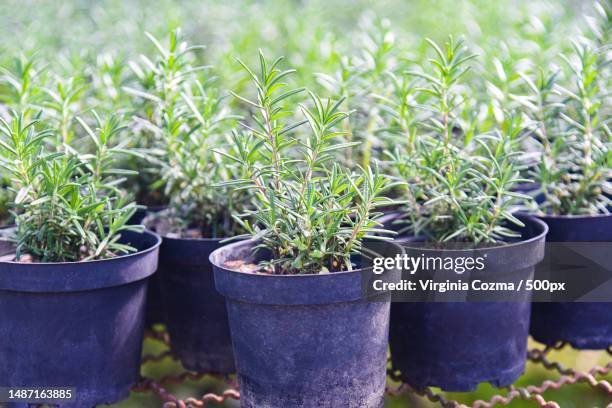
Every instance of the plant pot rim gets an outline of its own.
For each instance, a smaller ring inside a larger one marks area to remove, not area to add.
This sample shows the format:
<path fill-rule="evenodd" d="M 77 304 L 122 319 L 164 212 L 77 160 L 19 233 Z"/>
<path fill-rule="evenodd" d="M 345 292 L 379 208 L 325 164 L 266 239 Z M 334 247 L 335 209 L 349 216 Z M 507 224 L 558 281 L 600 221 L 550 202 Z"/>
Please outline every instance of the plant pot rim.
<path fill-rule="evenodd" d="M 168 204 L 150 205 L 139 203 L 137 203 L 137 208 L 149 211 L 160 211 L 164 210 L 168 208 Z"/>
<path fill-rule="evenodd" d="M 612 212 L 610 213 L 601 213 L 590 215 L 574 215 L 570 214 L 566 215 L 546 214 L 528 214 L 539 219 L 544 220 L 548 219 L 557 220 L 577 220 L 586 219 L 605 218 L 612 217 Z"/>
<path fill-rule="evenodd" d="M 204 237 L 200 238 L 182 237 L 169 237 L 165 235 L 159 234 L 163 241 L 173 241 L 180 242 L 178 241 L 195 242 L 212 242 L 216 243 L 227 239 L 231 239 L 233 237 L 220 237 L 216 238 Z M 148 228 L 145 230 L 155 233 Z M 238 242 L 243 241 L 242 239 Z"/>
<path fill-rule="evenodd" d="M 549 229 L 548 225 L 542 220 L 535 216 L 524 214 L 516 214 L 514 215 L 526 224 L 529 222 L 540 227 L 540 232 L 528 239 L 522 239 L 516 242 L 513 242 L 502 245 L 497 245 L 479 248 L 465 248 L 461 249 L 445 248 L 410 247 L 409 241 L 404 241 L 402 244 L 403 248 L 418 249 L 424 252 L 438 252 L 442 251 L 450 253 L 472 252 L 480 250 L 483 251 L 493 251 L 502 249 L 515 248 L 521 246 L 526 246 L 537 241 L 544 239 L 548 233 Z"/>
<path fill-rule="evenodd" d="M 147 231 L 138 232 L 126 231 L 124 238 L 128 239 L 138 248 L 144 248 L 139 251 L 130 254 L 99 260 L 80 262 L 37 263 L 25 263 L 10 261 L 0 262 L 0 291 L 9 291 L 29 293 L 56 293 L 79 292 L 109 288 L 128 284 L 145 279 L 155 273 L 158 263 L 158 256 L 161 239 L 158 235 Z"/>
<path fill-rule="evenodd" d="M 209 260 L 216 267 L 228 271 L 250 276 L 276 278 L 303 278 L 301 279 L 310 278 L 325 278 L 323 277 L 331 278 L 339 276 L 362 273 L 373 268 L 372 266 L 345 271 L 332 272 L 324 274 L 279 274 L 257 273 L 239 271 L 231 269 L 219 264 L 216 259 L 218 255 L 217 251 L 220 250 L 229 251 L 247 245 L 252 246 L 255 242 L 251 239 L 245 239 L 224 246 L 215 251 L 210 255 Z M 401 246 L 392 240 L 380 241 L 397 247 L 401 249 Z"/>
<path fill-rule="evenodd" d="M 388 282 L 396 282 L 400 280 L 400 273 L 399 269 L 386 270 L 382 275 L 373 274 L 373 266 L 356 269 L 350 271 L 334 272 L 326 274 L 289 274 L 285 275 L 244 272 L 227 268 L 221 264 L 228 260 L 248 260 L 255 241 L 248 239 L 218 248 L 210 254 L 209 260 L 213 267 L 215 286 L 218 292 L 228 299 L 232 299 L 237 301 L 262 305 L 316 305 L 340 303 L 358 301 L 366 299 L 379 299 L 387 294 L 387 290 L 373 292 L 368 289 L 374 280 L 380 280 Z M 393 241 L 386 241 L 380 252 L 383 257 L 403 253 L 403 248 Z"/>
<path fill-rule="evenodd" d="M 33 265 L 45 267 L 47 266 L 66 265 L 87 265 L 118 260 L 127 259 L 136 256 L 147 254 L 158 249 L 163 239 L 156 233 L 147 229 L 140 232 L 132 231 L 130 233 L 148 235 L 154 238 L 156 242 L 146 249 L 105 259 L 96 259 L 85 261 L 74 261 L 52 262 L 40 262 L 26 263 L 15 261 L 0 261 L 0 267 L 2 264 L 19 265 Z"/>
<path fill-rule="evenodd" d="M 173 267 L 183 266 L 186 267 L 200 267 L 204 265 L 210 265 L 209 256 L 212 251 L 217 248 L 226 245 L 223 241 L 228 238 L 192 238 L 170 237 L 162 236 L 162 243 L 160 249 L 160 263 L 168 266 L 173 265 Z"/>

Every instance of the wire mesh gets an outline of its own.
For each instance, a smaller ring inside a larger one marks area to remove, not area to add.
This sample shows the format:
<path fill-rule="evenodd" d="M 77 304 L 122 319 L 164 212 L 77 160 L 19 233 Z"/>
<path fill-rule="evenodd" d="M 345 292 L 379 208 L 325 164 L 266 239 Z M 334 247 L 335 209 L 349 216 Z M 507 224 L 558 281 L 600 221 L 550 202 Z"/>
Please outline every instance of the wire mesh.
<path fill-rule="evenodd" d="M 493 396 L 487 400 L 477 400 L 470 405 L 454 400 L 448 399 L 442 392 L 437 392 L 430 388 L 416 389 L 400 380 L 398 374 L 389 370 L 388 376 L 391 381 L 401 384 L 397 386 L 389 386 L 386 393 L 391 396 L 400 396 L 406 393 L 411 393 L 423 397 L 444 408 L 486 408 L 502 405 L 508 405 L 513 401 L 519 399 L 532 402 L 534 406 L 546 408 L 561 408 L 559 403 L 545 398 L 544 393 L 579 383 L 587 384 L 596 392 L 601 392 L 612 397 L 612 386 L 609 381 L 602 377 L 612 372 L 612 361 L 602 366 L 597 365 L 586 371 L 582 371 L 569 367 L 565 367 L 557 361 L 551 361 L 549 354 L 554 350 L 559 350 L 570 346 L 560 341 L 557 345 L 530 349 L 526 356 L 528 360 L 545 368 L 549 372 L 560 376 L 555 379 L 548 379 L 539 385 L 517 386 L 511 386 L 504 389 L 499 389 L 499 394 Z M 186 371 L 178 374 L 168 375 L 155 380 L 151 378 L 143 378 L 140 384 L 134 388 L 134 392 L 151 392 L 158 396 L 163 408 L 181 408 L 214 406 L 230 399 L 239 400 L 240 396 L 237 382 L 233 377 L 220 375 L 213 373 L 199 373 Z M 186 381 L 196 381 L 208 376 L 214 377 L 225 382 L 228 388 L 219 394 L 207 393 L 199 397 L 180 399 L 168 391 L 165 387 L 171 384 L 180 384 Z M 166 350 L 158 354 L 144 355 L 143 364 L 162 361 L 167 358 L 176 359 L 170 350 Z M 168 335 L 163 331 L 156 330 L 147 332 L 147 337 L 170 347 Z M 608 347 L 607 352 L 612 358 L 612 347 Z M 612 402 L 607 407 L 612 408 Z"/>

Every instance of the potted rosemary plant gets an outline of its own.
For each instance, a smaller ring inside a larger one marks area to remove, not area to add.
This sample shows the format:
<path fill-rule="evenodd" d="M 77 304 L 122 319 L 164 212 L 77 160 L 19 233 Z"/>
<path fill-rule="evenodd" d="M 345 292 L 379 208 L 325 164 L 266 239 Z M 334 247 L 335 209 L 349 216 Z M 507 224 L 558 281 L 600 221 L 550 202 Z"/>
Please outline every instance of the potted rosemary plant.
<path fill-rule="evenodd" d="M 186 82 L 190 80 L 201 67 L 195 67 L 194 53 L 199 47 L 187 47 L 180 39 L 180 29 L 170 32 L 169 47 L 165 48 L 152 34 L 144 33 L 156 50 L 155 58 L 150 58 L 145 55 L 140 55 L 139 61 L 130 61 L 129 66 L 132 73 L 128 85 L 122 87 L 122 91 L 131 97 L 131 113 L 132 119 L 130 137 L 132 147 L 146 155 L 133 155 L 127 165 L 137 171 L 137 176 L 129 180 L 131 189 L 135 191 L 137 201 L 140 206 L 130 223 L 140 224 L 147 214 L 161 211 L 166 208 L 170 198 L 166 195 L 164 181 L 159 175 L 159 165 L 151 165 L 150 157 L 152 152 L 163 156 L 163 151 L 155 151 L 163 137 L 163 132 L 158 131 L 166 119 L 164 115 L 176 108 L 177 104 L 181 103 L 181 94 Z"/>
<path fill-rule="evenodd" d="M 523 104 L 534 125 L 533 139 L 542 157 L 541 163 L 532 172 L 532 177 L 539 183 L 538 198 L 539 205 L 533 211 L 550 226 L 548 240 L 552 242 L 612 242 L 612 220 L 610 196 L 612 189 L 610 114 L 608 105 L 610 84 L 609 53 L 586 43 L 574 43 L 574 54 L 564 58 L 568 68 L 567 87 L 560 86 L 560 72 L 546 74 L 543 69 L 535 80 L 522 75 L 532 93 L 519 99 Z M 612 302 L 543 302 L 534 304 L 532 318 L 531 333 L 536 340 L 551 345 L 562 340 L 579 349 L 603 349 L 612 346 Z M 606 259 L 610 254 L 601 247 L 600 253 L 588 251 L 599 259 Z M 550 257 L 553 267 L 556 261 Z M 555 278 L 553 268 L 551 279 Z"/>
<path fill-rule="evenodd" d="M 154 234 L 142 231 L 142 227 L 125 225 L 137 207 L 117 188 L 125 171 L 113 167 L 118 154 L 124 152 L 123 146 L 115 143 L 123 128 L 115 118 L 100 123 L 95 131 L 80 121 L 96 148 L 92 154 L 79 154 L 70 150 L 63 152 L 49 151 L 49 139 L 55 137 L 54 131 L 43 130 L 45 123 L 24 121 L 23 116 L 15 115 L 11 122 L 0 120 L 0 165 L 9 173 L 11 190 L 15 192 L 13 207 L 16 226 L 13 237 L 15 245 L 11 254 L 3 254 L 0 268 L 0 374 L 5 386 L 70 387 L 78 391 L 67 406 L 81 407 L 115 402 L 125 398 L 139 377 L 144 321 L 144 305 L 148 277 L 155 272 L 160 239 Z"/>
<path fill-rule="evenodd" d="M 256 100 L 240 98 L 256 112 L 247 132 L 234 134 L 236 155 L 228 156 L 244 170 L 248 177 L 227 183 L 254 192 L 254 209 L 236 217 L 252 239 L 231 244 L 214 251 L 210 258 L 214 266 L 216 288 L 226 298 L 238 379 L 241 388 L 241 407 L 305 407 L 340 406 L 381 407 L 385 388 L 390 293 L 382 293 L 368 299 L 362 290 L 361 279 L 372 270 L 359 255 L 365 252 L 364 239 L 379 232 L 377 208 L 389 201 L 381 195 L 388 181 L 377 172 L 367 168 L 356 174 L 332 164 L 334 152 L 350 147 L 338 129 L 348 115 L 338 110 L 343 100 L 325 102 L 310 93 L 311 107 L 299 106 L 305 120 L 292 123 L 286 119 L 295 113 L 287 108 L 291 97 L 297 98 L 302 89 L 286 89 L 285 80 L 292 72 L 279 69 L 280 59 L 270 62 L 261 55 L 258 74 L 245 67 L 256 88 Z M 381 252 L 388 256 L 400 250 L 396 245 L 383 242 Z M 304 139 L 297 136 L 297 127 L 308 124 Z"/>
<path fill-rule="evenodd" d="M 546 226 L 535 218 L 514 216 L 510 211 L 514 202 L 523 195 L 512 190 L 514 184 L 521 181 L 516 163 L 518 130 L 496 131 L 483 134 L 463 121 L 465 116 L 460 80 L 469 69 L 468 63 L 474 56 L 467 53 L 465 45 L 451 37 L 444 47 L 428 41 L 436 57 L 431 60 L 432 72 L 409 72 L 411 76 L 419 78 L 420 82 L 415 100 L 426 113 L 421 120 L 411 122 L 415 127 L 403 127 L 407 141 L 390 155 L 398 176 L 404 183 L 405 205 L 398 229 L 408 256 L 435 258 L 481 258 L 486 260 L 482 271 L 483 279 L 501 279 L 514 283 L 533 276 L 535 266 L 543 257 Z M 437 386 L 449 391 L 469 391 L 486 380 L 499 387 L 511 384 L 524 370 L 530 314 L 530 299 L 528 295 L 519 295 L 510 302 L 498 302 L 485 297 L 476 302 L 448 297 L 436 300 L 426 293 L 424 298 L 415 298 L 408 302 L 394 302 L 392 306 L 390 337 L 392 364 L 406 382 L 416 387 Z M 458 278 L 455 271 L 446 272 L 441 265 L 431 269 L 416 272 L 424 276 Z M 474 278 L 477 272 L 472 272 L 467 278 Z"/>
<path fill-rule="evenodd" d="M 153 38 L 160 51 L 160 56 L 153 67 L 154 72 L 161 72 L 174 88 L 162 87 L 149 93 L 144 90 L 139 92 L 139 96 L 155 102 L 154 114 L 148 119 L 139 117 L 138 121 L 154 134 L 149 160 L 157 178 L 155 184 L 163 186 L 162 192 L 168 199 L 168 209 L 150 214 L 144 220 L 145 225 L 163 236 L 156 285 L 161 297 L 149 296 L 149 310 L 161 310 L 161 318 L 168 328 L 172 350 L 187 369 L 202 372 L 213 372 L 227 374 L 234 372 L 234 362 L 224 299 L 215 291 L 212 269 L 209 259 L 210 253 L 223 245 L 223 240 L 245 232 L 230 214 L 242 211 L 248 202 L 248 191 L 236 192 L 219 184 L 235 178 L 237 167 L 224 156 L 214 153 L 213 148 L 230 154 L 230 127 L 235 126 L 236 118 L 231 115 L 212 75 L 204 77 L 204 71 L 189 66 L 183 59 L 190 58 L 190 51 L 198 47 L 189 47 L 178 39 L 178 32 L 172 32 L 168 50 Z"/>

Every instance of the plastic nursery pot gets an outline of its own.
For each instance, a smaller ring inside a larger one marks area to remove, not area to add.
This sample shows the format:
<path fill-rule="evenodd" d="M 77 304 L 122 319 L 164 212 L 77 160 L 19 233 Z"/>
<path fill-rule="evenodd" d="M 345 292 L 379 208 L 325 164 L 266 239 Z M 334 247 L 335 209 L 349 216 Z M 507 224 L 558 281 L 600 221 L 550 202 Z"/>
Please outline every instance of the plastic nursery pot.
<path fill-rule="evenodd" d="M 385 387 L 390 303 L 390 293 L 379 293 L 369 298 L 362 289 L 362 280 L 371 274 L 372 268 L 322 275 L 274 275 L 237 272 L 224 267 L 226 260 L 251 260 L 252 241 L 243 241 L 222 247 L 211 254 L 217 290 L 226 298 L 238 379 L 241 393 L 241 408 L 288 407 L 296 408 L 311 407 L 330 407 L 377 408 L 383 405 Z M 388 242 L 384 247 L 384 255 L 391 256 L 401 252 L 401 247 Z M 385 278 L 396 282 L 399 278 L 398 271 L 390 271 Z"/>
<path fill-rule="evenodd" d="M 153 328 L 154 325 L 164 323 L 164 315 L 161 297 L 162 298 L 158 274 L 155 274 L 150 277 L 147 295 L 145 314 L 145 327 L 149 329 Z M 129 221 L 128 224 L 139 225 L 143 224 L 147 216 L 153 214 L 163 211 L 168 207 L 164 205 L 157 206 L 145 206 L 138 209 Z"/>
<path fill-rule="evenodd" d="M 551 346 L 559 341 L 569 342 L 576 349 L 604 349 L 612 346 L 612 299 L 608 302 L 565 302 L 533 303 L 532 311 L 531 333 L 535 340 Z M 612 242 L 612 214 L 593 216 L 550 216 L 538 217 L 549 225 L 549 233 L 547 238 L 548 242 Z M 609 268 L 609 248 L 594 245 L 590 250 L 591 255 L 607 263 Z M 554 270 L 551 270 L 551 279 L 554 280 Z"/>
<path fill-rule="evenodd" d="M 5 387 L 69 387 L 74 389 L 74 398 L 68 402 L 53 402 L 63 408 L 81 408 L 116 402 L 128 396 L 130 389 L 139 379 L 141 352 L 144 324 L 144 311 L 148 277 L 156 271 L 160 238 L 152 233 L 124 232 L 122 240 L 137 248 L 138 252 L 109 259 L 84 262 L 56 263 L 34 263 L 0 262 L 0 384 Z"/>
<path fill-rule="evenodd" d="M 492 301 L 484 297 L 476 301 L 450 301 L 438 300 L 407 302 L 393 301 L 391 314 L 390 345 L 393 370 L 399 370 L 402 380 L 417 388 L 435 386 L 447 391 L 467 392 L 473 390 L 482 382 L 489 382 L 498 387 L 512 384 L 524 371 L 530 315 L 530 294 L 521 293 L 509 301 Z M 547 228 L 543 222 L 527 216 L 519 216 L 526 227 L 518 229 L 522 235 L 521 241 L 476 250 L 486 258 L 485 267 L 481 272 L 483 279 L 502 282 L 516 282 L 533 277 L 535 265 L 543 259 L 545 239 Z M 475 257 L 475 250 L 451 250 L 431 249 L 411 243 L 402 242 L 408 256 L 418 257 L 423 254 L 427 257 Z M 436 271 L 417 271 L 418 279 L 427 279 L 426 273 L 438 280 L 447 272 Z"/>
<path fill-rule="evenodd" d="M 170 336 L 172 350 L 187 369 L 200 372 L 210 372 L 228 374 L 235 372 L 225 300 L 215 289 L 213 272 L 209 257 L 212 252 L 222 246 L 221 239 L 192 239 L 164 237 L 161 245 L 158 274 L 164 311 L 164 317 Z"/>

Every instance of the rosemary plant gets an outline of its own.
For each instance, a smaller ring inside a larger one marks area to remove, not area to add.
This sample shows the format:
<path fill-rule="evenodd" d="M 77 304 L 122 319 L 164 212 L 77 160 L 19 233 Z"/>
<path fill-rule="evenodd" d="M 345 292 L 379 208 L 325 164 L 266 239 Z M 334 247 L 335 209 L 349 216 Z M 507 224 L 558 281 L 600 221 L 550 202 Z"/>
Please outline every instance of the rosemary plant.
<path fill-rule="evenodd" d="M 10 203 L 14 200 L 14 195 L 10 189 L 9 190 L 10 182 L 8 176 L 4 176 L 4 170 L 0 179 L 0 228 L 7 225 L 11 224 L 13 220 L 12 214 L 10 212 Z"/>
<path fill-rule="evenodd" d="M 132 247 L 119 242 L 123 230 L 140 230 L 140 227 L 126 225 L 136 208 L 118 188 L 126 171 L 112 168 L 117 154 L 126 153 L 121 143 L 113 145 L 124 129 L 114 117 L 105 122 L 99 121 L 95 132 L 81 120 L 80 122 L 96 147 L 95 153 L 79 155 L 75 152 L 57 152 L 49 149 L 48 139 L 55 137 L 52 130 L 36 130 L 44 125 L 35 121 L 25 122 L 23 115 L 15 115 L 10 122 L 0 119 L 0 165 L 10 174 L 10 187 L 16 194 L 13 211 L 17 228 L 15 234 L 17 260 L 31 259 L 42 262 L 80 261 L 107 258 L 133 251 Z"/>
<path fill-rule="evenodd" d="M 0 67 L 0 102 L 10 108 L 21 112 L 25 115 L 31 114 L 35 109 L 34 104 L 36 99 L 41 92 L 40 85 L 42 73 L 40 68 L 34 58 L 27 58 L 22 56 L 21 58 L 14 58 L 11 63 Z"/>
<path fill-rule="evenodd" d="M 366 28 L 360 36 L 359 45 L 356 55 L 341 57 L 338 60 L 339 69 L 332 75 L 318 73 L 317 78 L 320 84 L 337 99 L 343 101 L 342 109 L 351 113 L 350 117 L 343 122 L 343 131 L 346 135 L 347 140 L 360 142 L 350 149 L 345 149 L 343 158 L 346 165 L 352 168 L 358 166 L 366 167 L 370 165 L 377 152 L 384 150 L 379 134 L 379 130 L 383 125 L 380 108 L 376 101 L 377 96 L 386 94 L 385 74 L 394 70 L 397 63 L 394 53 L 395 36 L 390 27 L 390 22 L 386 20 L 373 19 L 367 15 L 362 18 L 361 23 Z"/>
<path fill-rule="evenodd" d="M 429 60 L 432 68 L 431 72 L 412 71 L 407 74 L 420 80 L 420 86 L 415 88 L 420 102 L 414 105 L 426 113 L 419 121 L 405 122 L 413 126 L 391 126 L 405 134 L 406 143 L 390 154 L 398 176 L 404 183 L 406 221 L 408 225 L 401 232 L 409 231 L 432 242 L 460 242 L 469 244 L 492 243 L 518 236 L 504 224 L 509 223 L 523 225 L 511 213 L 512 204 L 524 195 L 512 191 L 513 184 L 524 180 L 520 179 L 516 157 L 519 153 L 515 149 L 522 129 L 518 127 L 504 132 L 497 130 L 483 134 L 478 133 L 469 121 L 462 120 L 465 96 L 458 89 L 461 79 L 470 68 L 468 62 L 476 56 L 468 53 L 463 43 L 450 38 L 443 48 L 428 40 L 435 57 Z M 405 102 L 399 101 L 392 106 L 400 107 L 405 112 Z"/>
<path fill-rule="evenodd" d="M 152 72 L 139 74 L 143 79 L 152 78 L 151 90 L 130 91 L 152 103 L 149 119 L 140 117 L 137 122 L 152 134 L 149 159 L 153 166 L 156 179 L 154 186 L 163 186 L 163 195 L 169 199 L 169 211 L 160 215 L 155 222 L 160 233 L 175 235 L 198 237 L 227 237 L 243 232 L 231 216 L 233 212 L 242 211 L 249 198 L 245 192 L 235 193 L 226 188 L 219 187 L 218 184 L 236 177 L 237 166 L 227 162 L 225 158 L 214 153 L 213 148 L 230 151 L 223 146 L 228 145 L 228 135 L 237 118 L 229 113 L 225 98 L 217 86 L 217 78 L 212 75 L 206 75 L 210 70 L 190 66 L 190 52 L 202 47 L 190 47 L 179 41 L 178 32 L 171 33 L 169 48 L 165 48 L 151 36 L 160 54 L 157 63 L 147 63 Z"/>
<path fill-rule="evenodd" d="M 539 183 L 544 202 L 540 206 L 540 212 L 559 215 L 592 215 L 609 212 L 612 174 L 610 116 L 608 91 L 610 82 L 609 57 L 604 48 L 597 48 L 585 43 L 574 43 L 574 54 L 562 57 L 568 66 L 569 86 L 565 87 L 559 83 L 560 71 L 547 74 L 542 68 L 535 80 L 526 75 L 522 76 L 530 90 L 529 95 L 518 98 L 524 107 L 526 115 L 532 120 L 534 140 L 543 158 L 532 172 L 532 177 Z"/>
<path fill-rule="evenodd" d="M 106 52 L 97 56 L 95 62 L 91 68 L 91 92 L 92 96 L 96 102 L 96 109 L 103 109 L 112 112 L 118 111 L 122 113 L 130 109 L 130 104 L 129 95 L 122 91 L 122 87 L 128 84 L 130 72 L 126 62 L 123 57 L 110 52 Z"/>
<path fill-rule="evenodd" d="M 54 143 L 59 150 L 70 144 L 76 136 L 76 127 L 74 126 L 77 116 L 85 110 L 87 102 L 83 95 L 89 86 L 77 77 L 68 77 L 66 78 L 56 77 L 49 81 L 51 86 L 41 88 L 42 94 L 39 98 L 38 104 L 44 109 L 46 122 L 53 129 L 56 136 Z"/>
<path fill-rule="evenodd" d="M 193 67 L 193 51 L 202 47 L 189 47 L 180 40 L 180 30 L 174 30 L 170 35 L 168 48 L 164 47 L 155 37 L 146 33 L 158 53 L 153 60 L 141 54 L 141 64 L 131 61 L 130 66 L 137 80 L 136 86 L 126 86 L 122 89 L 133 96 L 133 100 L 135 120 L 132 127 L 132 144 L 134 148 L 150 151 L 157 149 L 161 144 L 162 148 L 154 154 L 161 157 L 168 151 L 163 148 L 167 136 L 172 133 L 177 134 L 183 131 L 181 127 L 184 108 L 181 94 L 187 86 L 186 82 L 193 79 L 195 72 L 206 67 Z M 162 157 L 160 162 L 151 168 L 146 161 L 137 158 L 130 164 L 130 168 L 139 169 L 138 178 L 134 187 L 137 192 L 137 199 L 141 204 L 152 205 L 164 205 L 168 203 L 169 198 L 165 193 L 166 189 L 159 163 L 169 162 Z"/>
<path fill-rule="evenodd" d="M 296 112 L 288 104 L 288 98 L 303 92 L 302 88 L 288 89 L 283 81 L 295 71 L 279 69 L 282 58 L 268 62 L 260 52 L 260 69 L 257 74 L 243 63 L 255 87 L 257 97 L 253 100 L 237 96 L 255 111 L 250 124 L 244 124 L 247 132 L 233 133 L 237 155 L 220 153 L 239 164 L 246 172 L 247 178 L 234 180 L 226 184 L 253 191 L 254 210 L 235 216 L 251 237 L 258 242 L 256 250 L 267 249 L 272 256 L 260 266 L 273 274 L 319 274 L 353 269 L 351 255 L 362 252 L 362 240 L 384 232 L 376 220 L 380 214 L 376 209 L 390 201 L 382 196 L 388 180 L 375 169 L 365 168 L 357 174 L 330 163 L 338 151 L 352 147 L 355 143 L 345 142 L 340 128 L 349 115 L 339 109 L 343 101 L 322 100 L 309 91 L 311 106 L 298 105 L 304 120 L 290 120 Z M 308 131 L 305 139 L 296 138 L 296 128 L 308 124 Z"/>

